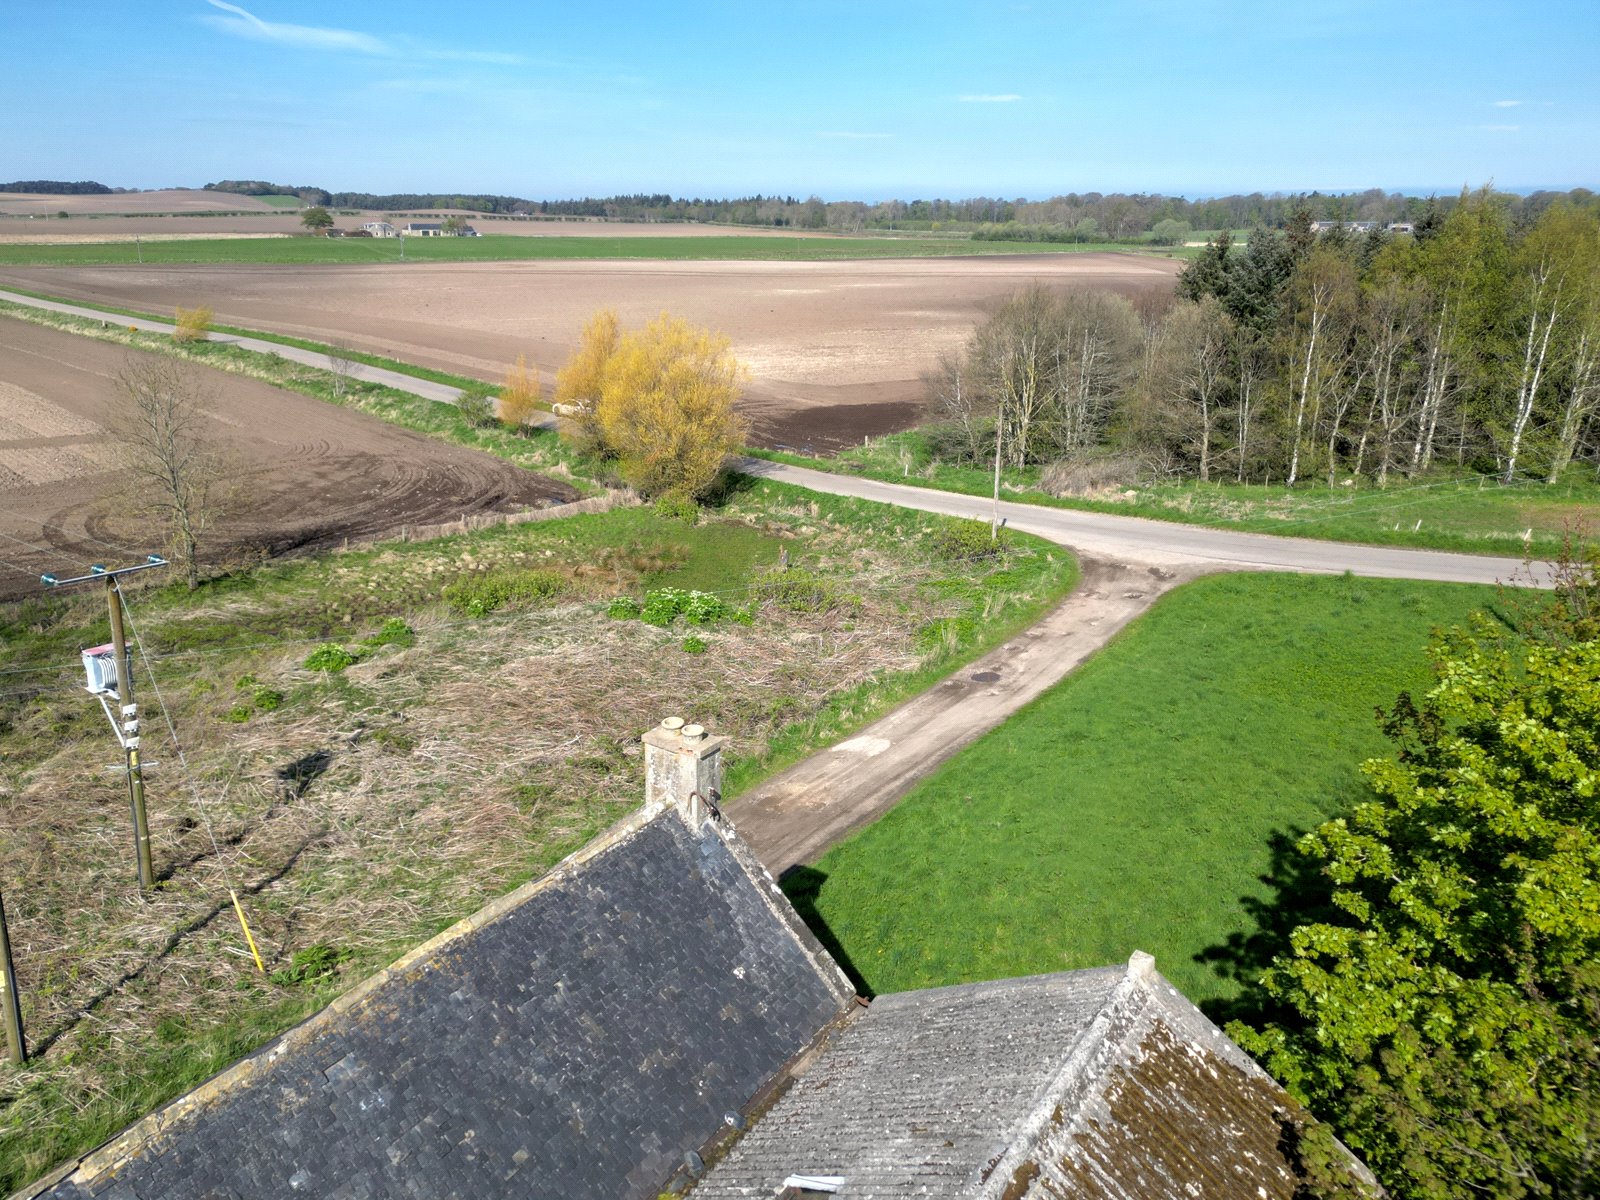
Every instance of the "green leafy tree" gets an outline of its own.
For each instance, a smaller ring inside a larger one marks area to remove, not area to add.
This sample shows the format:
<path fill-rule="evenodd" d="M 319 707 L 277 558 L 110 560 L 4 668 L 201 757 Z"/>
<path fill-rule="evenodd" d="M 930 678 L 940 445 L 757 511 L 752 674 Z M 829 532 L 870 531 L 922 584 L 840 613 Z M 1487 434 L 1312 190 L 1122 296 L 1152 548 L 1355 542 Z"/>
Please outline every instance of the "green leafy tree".
<path fill-rule="evenodd" d="M 308 208 L 302 213 L 301 220 L 303 226 L 312 233 L 324 233 L 334 225 L 334 219 L 331 213 L 324 207 L 317 205 Z"/>
<path fill-rule="evenodd" d="M 1178 245 L 1185 241 L 1192 229 L 1187 222 L 1169 218 L 1157 222 L 1152 229 L 1152 240 L 1159 245 Z"/>
<path fill-rule="evenodd" d="M 1301 850 L 1322 861 L 1340 918 L 1299 927 L 1262 980 L 1267 994 L 1298 1018 L 1255 1031 L 1235 1025 L 1234 1036 L 1357 1150 L 1395 1195 L 1403 1197 L 1577 1197 L 1600 1193 L 1600 743 L 1600 641 L 1511 643 L 1483 623 L 1471 633 L 1453 632 L 1436 643 L 1436 684 L 1419 704 L 1404 694 L 1383 720 L 1399 754 L 1365 764 L 1373 798 L 1303 839 Z"/>

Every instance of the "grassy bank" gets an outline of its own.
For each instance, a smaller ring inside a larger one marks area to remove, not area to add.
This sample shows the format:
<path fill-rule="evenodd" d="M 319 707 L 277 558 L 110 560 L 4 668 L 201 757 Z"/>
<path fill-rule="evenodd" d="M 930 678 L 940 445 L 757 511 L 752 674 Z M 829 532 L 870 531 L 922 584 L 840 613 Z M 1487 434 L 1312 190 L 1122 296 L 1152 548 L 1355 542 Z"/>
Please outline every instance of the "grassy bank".
<path fill-rule="evenodd" d="M 1125 245 L 988 242 L 941 238 L 830 236 L 738 236 L 608 237 L 486 235 L 474 238 L 405 238 L 403 250 L 405 262 L 442 262 L 613 259 L 662 260 L 829 261 L 986 255 L 1066 254 L 1088 252 L 1142 252 Z M 400 261 L 402 239 L 306 237 L 259 239 L 203 239 L 144 243 L 97 243 L 78 245 L 0 245 L 0 265 L 16 266 L 210 263 L 355 264 Z"/>
<path fill-rule="evenodd" d="M 170 335 L 134 331 L 126 327 L 0 301 L 0 314 L 137 349 L 171 356 L 259 380 L 331 403 L 354 408 L 380 419 L 455 444 L 488 452 L 533 470 L 560 474 L 577 489 L 593 494 L 602 490 L 596 480 L 607 475 L 604 466 L 576 453 L 553 432 L 535 429 L 513 432 L 495 423 L 481 427 L 468 421 L 454 405 L 429 400 L 361 378 L 341 379 L 330 371 L 220 342 L 175 344 Z"/>
<path fill-rule="evenodd" d="M 1003 470 L 1001 498 L 1013 501 L 1275 535 L 1497 555 L 1512 559 L 1555 554 L 1570 524 L 1600 525 L 1600 483 L 1588 468 L 1574 469 L 1555 485 L 1531 481 L 1505 486 L 1487 477 L 1438 474 L 1379 488 L 1367 481 L 1303 483 L 1291 489 L 1278 485 L 1178 482 L 1106 490 L 1094 497 L 1055 496 L 1040 488 L 1040 468 Z M 751 451 L 759 457 L 816 469 L 977 496 L 993 495 L 992 470 L 942 462 L 931 452 L 926 435 L 917 430 L 881 437 L 827 459 L 776 451 Z"/>
<path fill-rule="evenodd" d="M 1495 600 L 1492 588 L 1291 576 L 1239 575 L 1205 579 L 1178 590 L 1061 685 L 941 768 L 880 821 L 785 881 L 785 889 L 866 988 L 881 992 L 1110 964 L 1140 948 L 1193 1001 L 1224 1005 L 1260 967 L 1270 941 L 1256 935 L 1313 901 L 1297 880 L 1288 846 L 1299 833 L 1346 809 L 1361 793 L 1360 760 L 1387 752 L 1373 713 L 1403 690 L 1427 685 L 1427 633 Z"/>
<path fill-rule="evenodd" d="M 336 354 L 353 362 L 376 367 L 424 380 L 464 389 L 483 386 L 484 381 L 349 348 L 283 334 L 214 323 L 208 327 L 210 332 L 254 339 L 328 355 Z M 5 287 L 6 291 L 105 313 L 109 316 L 121 316 L 172 324 L 174 314 L 153 313 L 95 302 L 56 296 L 16 287 Z M 21 317 L 38 310 L 0 300 L 0 314 Z M 75 332 L 93 333 L 97 323 L 90 321 L 74 328 Z"/>
<path fill-rule="evenodd" d="M 940 548 L 947 520 L 740 479 L 719 506 L 693 525 L 643 507 L 269 564 L 210 582 L 197 593 L 156 585 L 130 594 L 131 624 L 150 657 L 135 664 L 146 712 L 151 820 L 159 888 L 138 897 L 126 853 L 126 802 L 109 762 L 104 716 L 82 691 L 76 649 L 106 639 L 99 597 L 52 596 L 0 609 L 0 815 L 8 832 L 0 856 L 33 1063 L 8 1075 L 0 1104 L 0 1191 L 21 1183 L 195 1083 L 408 948 L 555 862 L 641 800 L 637 733 L 672 712 L 732 735 L 734 787 L 882 713 L 892 702 L 1026 625 L 1072 585 L 1073 563 L 1057 547 L 1018 537 L 1003 560 L 974 562 Z M 713 595 L 708 623 L 646 623 L 612 600 L 644 602 L 663 587 Z M 254 972 L 226 903 L 227 886 L 239 889 L 269 974 Z M 167 735 L 152 676 L 182 739 L 186 771 Z"/>

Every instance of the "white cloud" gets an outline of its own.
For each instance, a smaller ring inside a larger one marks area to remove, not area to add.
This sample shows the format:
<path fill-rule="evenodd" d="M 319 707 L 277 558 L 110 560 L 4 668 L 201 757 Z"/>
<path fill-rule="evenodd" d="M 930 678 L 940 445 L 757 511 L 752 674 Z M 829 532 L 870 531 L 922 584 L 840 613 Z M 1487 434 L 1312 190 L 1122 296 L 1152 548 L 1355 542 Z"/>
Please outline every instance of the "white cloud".
<path fill-rule="evenodd" d="M 958 101 L 964 103 L 1010 103 L 1022 100 L 1022 96 L 1018 94 L 964 94 L 957 97 Z"/>
<path fill-rule="evenodd" d="M 264 21 L 239 6 L 220 0 L 206 0 L 212 6 L 231 16 L 206 16 L 201 18 L 215 28 L 236 36 L 306 49 L 356 52 L 377 55 L 393 54 L 391 47 L 381 39 L 362 32 Z"/>
<path fill-rule="evenodd" d="M 1525 102 L 1521 100 L 1508 99 L 1506 100 L 1498 100 L 1494 102 L 1494 107 L 1501 108 L 1513 108 L 1523 105 Z"/>
<path fill-rule="evenodd" d="M 892 135 L 884 133 L 845 131 L 821 131 L 816 135 L 823 138 L 849 140 L 888 140 Z"/>

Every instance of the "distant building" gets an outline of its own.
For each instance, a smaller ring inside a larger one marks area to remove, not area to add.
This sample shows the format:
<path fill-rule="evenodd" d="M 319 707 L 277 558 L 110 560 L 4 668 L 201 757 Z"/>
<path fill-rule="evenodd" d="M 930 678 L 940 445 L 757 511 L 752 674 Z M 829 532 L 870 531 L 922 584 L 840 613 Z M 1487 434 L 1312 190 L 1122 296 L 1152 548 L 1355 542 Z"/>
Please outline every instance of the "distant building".
<path fill-rule="evenodd" d="M 439 223 L 427 223 L 411 222 L 404 226 L 401 232 L 402 236 L 415 236 L 436 237 L 445 236 L 443 225 Z"/>
<path fill-rule="evenodd" d="M 1406 234 L 1410 235 L 1415 233 L 1415 225 L 1411 222 L 1395 222 L 1390 224 L 1386 228 L 1386 232 L 1393 234 Z"/>
<path fill-rule="evenodd" d="M 372 236 L 388 238 L 397 236 L 394 226 L 386 221 L 365 222 L 362 228 Z"/>
<path fill-rule="evenodd" d="M 1357 233 L 1361 234 L 1372 233 L 1378 229 L 1378 223 L 1374 221 L 1346 221 L 1320 220 L 1312 222 L 1310 228 L 1312 232 L 1321 235 L 1340 228 L 1347 233 Z"/>

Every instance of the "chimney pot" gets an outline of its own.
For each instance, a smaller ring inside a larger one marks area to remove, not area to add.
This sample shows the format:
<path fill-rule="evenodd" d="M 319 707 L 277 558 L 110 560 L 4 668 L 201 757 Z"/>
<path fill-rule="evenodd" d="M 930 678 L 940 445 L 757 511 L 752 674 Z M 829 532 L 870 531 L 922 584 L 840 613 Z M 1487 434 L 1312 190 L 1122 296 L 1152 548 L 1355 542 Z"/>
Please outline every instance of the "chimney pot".
<path fill-rule="evenodd" d="M 682 727 L 681 734 L 686 741 L 693 742 L 697 742 L 703 739 L 706 735 L 705 728 L 698 724 L 692 724 Z"/>
<path fill-rule="evenodd" d="M 683 730 L 685 722 L 682 718 L 673 716 L 664 718 L 660 723 L 660 728 L 670 734 L 676 734 Z"/>

